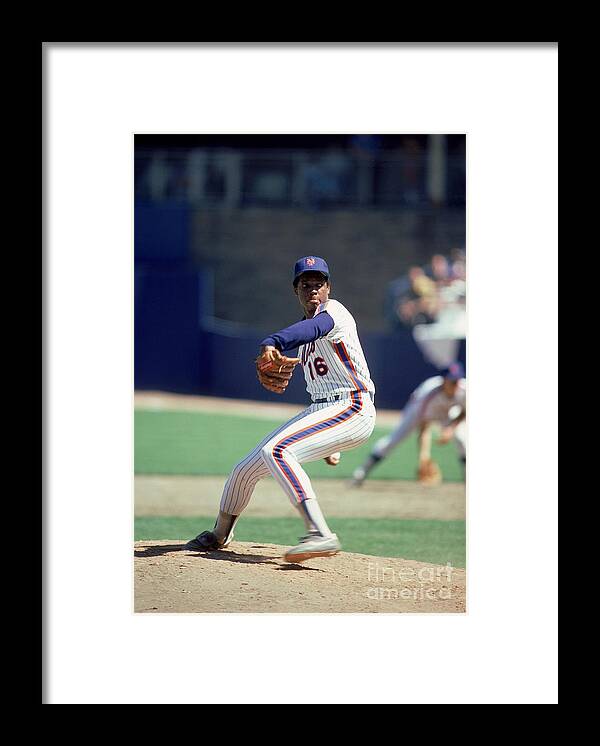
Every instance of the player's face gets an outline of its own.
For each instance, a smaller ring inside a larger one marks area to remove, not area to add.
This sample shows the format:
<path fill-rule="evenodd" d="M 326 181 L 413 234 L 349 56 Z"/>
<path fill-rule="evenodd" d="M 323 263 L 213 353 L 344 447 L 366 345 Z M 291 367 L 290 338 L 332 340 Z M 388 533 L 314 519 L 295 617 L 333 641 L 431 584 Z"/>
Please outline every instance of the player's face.
<path fill-rule="evenodd" d="M 307 272 L 302 274 L 294 290 L 306 314 L 307 318 L 312 318 L 318 306 L 329 299 L 330 285 L 327 279 L 320 272 Z"/>

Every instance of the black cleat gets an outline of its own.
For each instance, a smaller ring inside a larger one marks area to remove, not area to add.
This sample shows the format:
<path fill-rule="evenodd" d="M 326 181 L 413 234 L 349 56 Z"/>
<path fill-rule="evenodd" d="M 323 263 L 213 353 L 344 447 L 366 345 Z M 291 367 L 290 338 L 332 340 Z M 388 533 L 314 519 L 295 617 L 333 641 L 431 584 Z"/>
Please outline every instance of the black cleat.
<path fill-rule="evenodd" d="M 226 543 L 220 543 L 213 531 L 204 531 L 196 537 L 188 542 L 185 546 L 186 549 L 203 551 L 210 550 L 224 549 L 231 543 L 232 535 Z"/>

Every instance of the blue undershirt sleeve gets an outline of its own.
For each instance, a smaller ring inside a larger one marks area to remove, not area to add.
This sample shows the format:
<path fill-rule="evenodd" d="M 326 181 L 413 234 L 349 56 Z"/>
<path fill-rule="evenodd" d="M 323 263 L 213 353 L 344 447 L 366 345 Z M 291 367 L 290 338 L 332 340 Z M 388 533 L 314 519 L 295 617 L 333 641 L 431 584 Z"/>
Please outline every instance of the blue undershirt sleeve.
<path fill-rule="evenodd" d="M 273 334 L 268 337 L 261 342 L 261 346 L 274 346 L 283 352 L 295 349 L 301 345 L 315 341 L 320 338 L 325 336 L 334 328 L 334 320 L 325 310 L 311 319 L 305 319 Z"/>

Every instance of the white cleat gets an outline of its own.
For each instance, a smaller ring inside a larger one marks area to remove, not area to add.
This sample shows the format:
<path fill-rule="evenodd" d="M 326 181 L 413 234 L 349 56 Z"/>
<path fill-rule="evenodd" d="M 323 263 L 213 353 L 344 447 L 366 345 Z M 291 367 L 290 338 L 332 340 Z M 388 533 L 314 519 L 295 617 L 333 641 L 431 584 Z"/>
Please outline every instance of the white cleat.
<path fill-rule="evenodd" d="M 298 545 L 287 550 L 284 556 L 284 561 L 292 563 L 300 563 L 309 559 L 320 557 L 328 557 L 336 554 L 341 550 L 341 545 L 335 533 L 325 537 L 317 534 L 310 534 L 301 538 Z"/>

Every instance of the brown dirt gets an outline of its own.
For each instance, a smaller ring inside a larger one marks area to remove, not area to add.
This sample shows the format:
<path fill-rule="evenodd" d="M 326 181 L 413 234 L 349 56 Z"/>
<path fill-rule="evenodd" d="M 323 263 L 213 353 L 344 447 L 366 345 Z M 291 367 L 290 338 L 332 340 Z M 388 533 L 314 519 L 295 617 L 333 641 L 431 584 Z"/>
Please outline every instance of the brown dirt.
<path fill-rule="evenodd" d="M 460 613 L 466 611 L 466 582 L 464 570 L 395 558 L 387 558 L 342 552 L 334 557 L 317 559 L 301 564 L 289 564 L 282 561 L 283 546 L 235 542 L 227 550 L 202 553 L 186 550 L 184 543 L 175 541 L 141 541 L 135 543 L 135 611 L 157 613 L 238 612 L 295 613 L 336 612 L 385 613 Z"/>
<path fill-rule="evenodd" d="M 444 520 L 465 520 L 465 485 L 461 483 L 450 483 L 427 487 L 411 481 L 396 481 L 378 480 L 368 481 L 359 489 L 349 489 L 345 480 L 329 479 L 312 479 L 323 513 L 329 517 L 355 517 Z M 135 480 L 135 515 L 212 516 L 217 510 L 226 477 L 174 476 L 136 475 Z M 270 478 L 259 482 L 244 515 L 263 516 L 289 516 L 295 514 L 289 502 L 276 482 Z"/>

